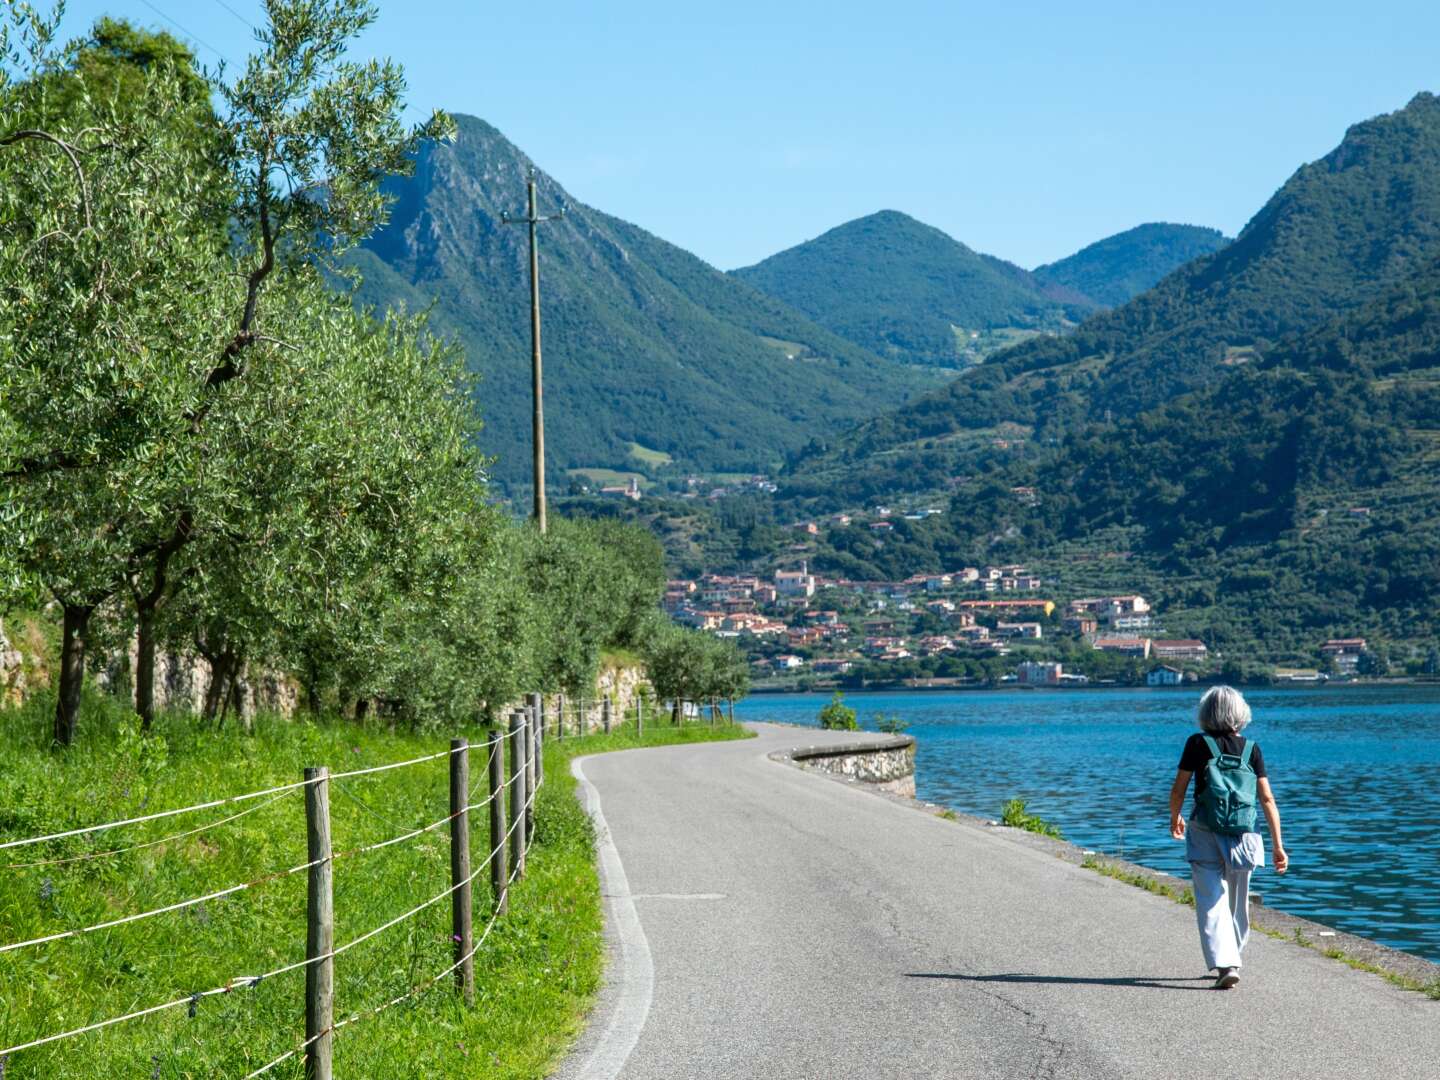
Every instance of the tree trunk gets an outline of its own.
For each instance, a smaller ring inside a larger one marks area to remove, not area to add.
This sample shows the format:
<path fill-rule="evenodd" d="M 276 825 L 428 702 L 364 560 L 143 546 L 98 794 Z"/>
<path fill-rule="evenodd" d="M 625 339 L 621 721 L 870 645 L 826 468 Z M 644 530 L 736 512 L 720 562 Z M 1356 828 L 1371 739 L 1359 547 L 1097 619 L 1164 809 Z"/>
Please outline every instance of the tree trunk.
<path fill-rule="evenodd" d="M 682 703 L 680 699 L 676 698 L 673 703 L 672 716 L 672 725 L 676 726 L 680 726 L 682 722 Z"/>
<path fill-rule="evenodd" d="M 206 658 L 210 665 L 211 673 L 202 710 L 202 718 L 207 721 L 216 720 L 225 689 L 226 672 L 223 663 L 223 658 L 218 656 L 207 656 Z"/>
<path fill-rule="evenodd" d="M 146 598 L 137 604 L 138 625 L 137 630 L 137 655 L 135 675 L 135 710 L 141 720 L 141 731 L 150 731 L 154 717 L 155 650 L 155 605 Z"/>
<path fill-rule="evenodd" d="M 166 597 L 169 585 L 168 572 L 172 558 L 191 538 L 192 513 L 185 509 L 179 515 L 169 538 L 155 550 L 148 591 L 142 594 L 132 579 L 138 624 L 138 639 L 135 690 L 136 711 L 140 718 L 142 731 L 149 731 L 154 720 L 155 618 L 158 607 Z"/>
<path fill-rule="evenodd" d="M 358 725 L 363 726 L 369 710 L 370 702 L 368 698 L 361 697 L 357 699 L 354 713 L 355 721 Z"/>
<path fill-rule="evenodd" d="M 242 689 L 240 679 L 243 668 L 243 658 L 237 655 L 232 657 L 230 679 L 229 683 L 230 695 L 243 731 L 246 735 L 253 734 L 253 721 L 251 716 L 245 713 L 242 696 Z"/>
<path fill-rule="evenodd" d="M 63 633 L 61 667 L 53 734 L 54 741 L 63 746 L 71 746 L 78 724 L 78 715 L 85 670 L 85 651 L 89 620 L 94 609 L 93 605 L 66 604 L 63 609 Z"/>

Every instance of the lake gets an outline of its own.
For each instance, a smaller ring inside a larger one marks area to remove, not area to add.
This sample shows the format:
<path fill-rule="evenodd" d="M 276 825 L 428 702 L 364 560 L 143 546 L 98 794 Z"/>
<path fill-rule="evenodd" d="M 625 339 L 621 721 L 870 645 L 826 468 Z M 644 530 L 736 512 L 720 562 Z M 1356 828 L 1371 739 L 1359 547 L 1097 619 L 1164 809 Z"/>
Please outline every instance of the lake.
<path fill-rule="evenodd" d="M 1395 686 L 1257 690 L 1247 693 L 1254 719 L 1246 734 L 1261 745 L 1281 814 L 1292 869 L 1283 878 L 1268 868 L 1256 873 L 1253 886 L 1270 905 L 1440 962 L 1440 687 Z M 845 698 L 869 730 L 879 714 L 899 716 L 917 741 L 917 797 L 993 820 L 1007 798 L 1024 797 L 1031 811 L 1059 826 L 1069 841 L 1189 879 L 1183 844 L 1168 838 L 1168 794 L 1183 743 L 1194 727 L 1198 689 L 1174 689 L 855 693 Z M 813 724 L 828 695 L 757 695 L 736 706 L 737 719 Z"/>

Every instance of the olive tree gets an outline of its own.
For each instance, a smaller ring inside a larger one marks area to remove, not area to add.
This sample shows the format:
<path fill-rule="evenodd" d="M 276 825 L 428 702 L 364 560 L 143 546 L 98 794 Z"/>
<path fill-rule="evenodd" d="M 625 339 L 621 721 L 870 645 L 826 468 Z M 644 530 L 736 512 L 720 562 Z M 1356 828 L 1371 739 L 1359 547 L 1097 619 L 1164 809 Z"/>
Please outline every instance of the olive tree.
<path fill-rule="evenodd" d="M 409 132 L 400 123 L 403 74 L 390 62 L 348 63 L 344 49 L 375 17 L 365 0 L 269 0 L 256 51 L 234 82 L 209 81 L 224 108 L 211 124 L 195 101 L 193 64 L 148 63 L 123 96 L 93 93 L 84 42 L 52 50 L 53 26 L 23 6 L 11 5 L 11 52 L 28 77 L 0 87 L 0 326 L 8 343 L 0 358 L 5 417 L 0 465 L 26 571 L 42 581 L 64 608 L 65 632 L 55 735 L 62 744 L 73 737 L 88 620 L 98 604 L 125 587 L 133 599 L 139 639 L 135 702 L 144 722 L 152 714 L 156 613 L 190 577 L 175 571 L 182 552 L 222 519 L 204 500 L 244 501 L 223 483 L 245 471 L 204 475 L 216 442 L 205 437 L 236 401 L 235 386 L 287 353 L 301 354 L 323 343 L 305 339 L 283 303 L 289 281 L 315 279 L 317 265 L 367 234 L 384 218 L 381 178 L 408 170 L 417 143 L 450 131 L 442 115 Z"/>

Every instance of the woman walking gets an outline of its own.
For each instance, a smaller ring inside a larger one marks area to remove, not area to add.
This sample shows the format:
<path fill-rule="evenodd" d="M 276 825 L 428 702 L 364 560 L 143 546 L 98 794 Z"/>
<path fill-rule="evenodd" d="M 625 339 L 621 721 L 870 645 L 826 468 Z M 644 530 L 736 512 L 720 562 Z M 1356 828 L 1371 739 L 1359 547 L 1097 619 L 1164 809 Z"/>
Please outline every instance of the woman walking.
<path fill-rule="evenodd" d="M 1171 837 L 1186 841 L 1186 856 L 1191 865 L 1196 914 L 1205 962 L 1216 974 L 1215 989 L 1230 989 L 1238 984 L 1242 953 L 1248 936 L 1248 887 L 1251 870 L 1264 864 L 1264 842 L 1255 830 L 1256 802 L 1263 811 L 1271 834 L 1275 870 L 1283 875 L 1288 867 L 1288 856 L 1283 845 L 1279 812 L 1269 783 L 1260 747 L 1239 734 L 1251 722 L 1251 710 L 1239 692 L 1227 686 L 1214 686 L 1202 696 L 1198 713 L 1199 732 L 1187 739 L 1170 796 Z M 1182 814 L 1184 799 L 1193 775 L 1196 792 L 1189 824 Z"/>

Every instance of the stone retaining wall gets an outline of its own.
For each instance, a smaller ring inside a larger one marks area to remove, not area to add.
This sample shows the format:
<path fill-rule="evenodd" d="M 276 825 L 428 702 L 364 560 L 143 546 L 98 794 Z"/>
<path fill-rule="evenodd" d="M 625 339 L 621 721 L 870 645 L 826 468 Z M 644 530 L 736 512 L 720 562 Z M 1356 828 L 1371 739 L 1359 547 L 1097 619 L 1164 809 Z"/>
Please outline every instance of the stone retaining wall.
<path fill-rule="evenodd" d="M 886 741 L 805 748 L 792 751 L 787 756 L 798 765 L 871 786 L 875 789 L 914 798 L 915 792 L 915 740 L 908 736 L 897 736 Z"/>
<path fill-rule="evenodd" d="M 615 667 L 606 666 L 598 672 L 595 690 L 579 699 L 572 695 L 564 698 L 564 723 L 566 736 L 575 736 L 577 723 L 583 723 L 583 734 L 603 731 L 603 699 L 608 696 L 612 702 L 612 722 L 617 725 L 630 715 L 642 695 L 647 701 L 645 720 L 647 725 L 669 722 L 668 714 L 662 714 L 643 667 L 626 665 Z M 545 694 L 544 701 L 547 731 L 554 733 L 561 702 L 561 694 Z M 518 702 L 510 708 L 520 707 L 522 703 Z"/>

